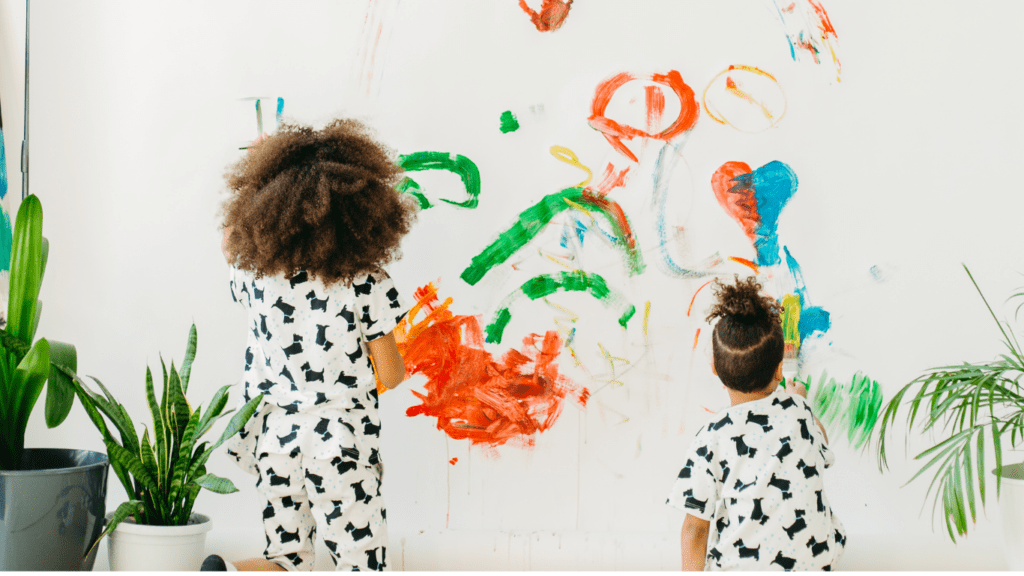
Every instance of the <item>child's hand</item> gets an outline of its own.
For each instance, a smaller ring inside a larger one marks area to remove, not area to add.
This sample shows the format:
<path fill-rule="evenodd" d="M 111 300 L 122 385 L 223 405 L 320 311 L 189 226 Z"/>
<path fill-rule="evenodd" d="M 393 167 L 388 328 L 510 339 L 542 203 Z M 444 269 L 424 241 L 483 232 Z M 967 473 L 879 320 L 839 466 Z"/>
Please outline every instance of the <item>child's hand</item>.
<path fill-rule="evenodd" d="M 794 380 L 786 383 L 786 390 L 790 393 L 799 395 L 807 399 L 807 390 L 804 384 L 796 380 Z"/>

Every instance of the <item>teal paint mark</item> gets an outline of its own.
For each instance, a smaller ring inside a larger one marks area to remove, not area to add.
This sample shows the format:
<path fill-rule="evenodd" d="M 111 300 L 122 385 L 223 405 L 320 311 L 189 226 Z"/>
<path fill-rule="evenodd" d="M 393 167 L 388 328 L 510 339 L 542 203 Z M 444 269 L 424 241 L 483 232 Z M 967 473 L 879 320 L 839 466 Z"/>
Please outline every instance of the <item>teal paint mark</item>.
<path fill-rule="evenodd" d="M 12 227 L 10 217 L 6 209 L 0 204 L 0 271 L 5 271 L 10 270 L 12 245 L 13 241 Z"/>
<path fill-rule="evenodd" d="M 800 300 L 801 309 L 798 327 L 801 343 L 809 337 L 817 333 L 826 333 L 831 327 L 830 313 L 822 308 L 809 306 L 806 294 L 806 287 L 800 265 L 791 254 L 787 246 L 782 246 L 785 254 L 787 265 L 795 282 L 795 291 Z"/>
<path fill-rule="evenodd" d="M 504 111 L 501 115 L 500 119 L 501 123 L 500 129 L 502 133 L 506 133 L 513 132 L 519 129 L 520 125 L 515 115 L 510 111 Z"/>
<path fill-rule="evenodd" d="M 518 219 L 493 242 L 480 253 L 472 258 L 472 263 L 459 276 L 470 285 L 475 285 L 493 268 L 501 264 L 518 251 L 523 248 L 556 216 L 576 204 L 593 211 L 607 220 L 615 234 L 614 245 L 623 252 L 631 276 L 641 274 L 645 267 L 640 249 L 636 242 L 627 218 L 619 205 L 603 197 L 593 195 L 580 188 L 573 187 L 545 196 L 541 201 L 520 213 Z"/>
<path fill-rule="evenodd" d="M 557 275 L 540 275 L 528 280 L 516 291 L 506 297 L 501 308 L 497 311 L 493 320 L 486 328 L 486 342 L 491 343 L 500 343 L 506 326 L 511 319 L 510 307 L 514 301 L 524 296 L 532 300 L 540 299 L 559 291 L 570 292 L 586 292 L 603 303 L 607 307 L 617 306 L 622 312 L 617 322 L 625 329 L 629 320 L 635 315 L 636 309 L 620 294 L 610 289 L 601 275 L 579 271 L 562 272 Z"/>
<path fill-rule="evenodd" d="M 399 166 L 408 172 L 432 170 L 443 170 L 451 172 L 459 176 L 465 188 L 468 198 L 460 202 L 442 198 L 441 201 L 457 206 L 469 209 L 475 209 L 478 205 L 481 188 L 480 174 L 476 165 L 465 156 L 440 152 L 425 151 L 399 156 L 398 161 Z M 410 178 L 406 178 L 398 186 L 399 191 L 409 193 L 418 199 L 422 208 L 428 208 L 433 207 L 420 190 L 420 186 Z"/>
<path fill-rule="evenodd" d="M 2 127 L 2 119 L 0 119 L 0 199 L 5 198 L 8 188 L 8 181 L 7 166 Z"/>
<path fill-rule="evenodd" d="M 780 263 L 777 231 L 779 218 L 783 209 L 797 190 L 799 182 L 795 173 L 785 162 L 773 161 L 749 173 L 734 177 L 735 187 L 753 190 L 760 222 L 757 228 L 755 246 L 758 266 L 772 266 Z"/>
<path fill-rule="evenodd" d="M 281 126 L 283 117 L 284 104 L 284 100 L 281 96 L 277 98 L 276 117 L 276 121 L 278 129 Z"/>
<path fill-rule="evenodd" d="M 850 444 L 856 448 L 861 448 L 870 437 L 879 416 L 883 400 L 881 389 L 877 382 L 858 372 L 849 383 L 839 383 L 833 378 L 829 379 L 823 371 L 812 399 L 812 408 L 822 421 L 840 432 L 845 431 Z"/>

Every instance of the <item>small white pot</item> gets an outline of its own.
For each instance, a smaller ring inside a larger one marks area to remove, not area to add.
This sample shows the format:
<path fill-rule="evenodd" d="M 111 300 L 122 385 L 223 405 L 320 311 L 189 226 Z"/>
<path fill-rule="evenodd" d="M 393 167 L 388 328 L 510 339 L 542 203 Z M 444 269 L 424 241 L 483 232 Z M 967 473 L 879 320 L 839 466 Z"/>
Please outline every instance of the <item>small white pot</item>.
<path fill-rule="evenodd" d="M 1007 568 L 1011 571 L 1024 571 L 1024 464 L 1016 464 L 1003 467 L 999 502 L 1002 518 L 1004 545 L 1004 552 L 1007 562 Z"/>
<path fill-rule="evenodd" d="M 108 552 L 110 569 L 116 571 L 199 571 L 204 558 L 206 533 L 212 528 L 212 522 L 207 516 L 200 514 L 193 514 L 185 526 L 154 526 L 137 524 L 130 518 L 123 520 L 108 538 Z"/>

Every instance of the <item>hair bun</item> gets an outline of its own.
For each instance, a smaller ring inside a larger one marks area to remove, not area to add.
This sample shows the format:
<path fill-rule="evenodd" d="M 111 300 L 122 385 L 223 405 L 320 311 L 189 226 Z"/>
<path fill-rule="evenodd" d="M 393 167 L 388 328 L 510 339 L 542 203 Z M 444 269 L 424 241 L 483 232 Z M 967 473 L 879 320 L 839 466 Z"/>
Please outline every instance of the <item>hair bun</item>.
<path fill-rule="evenodd" d="M 768 296 L 761 294 L 762 286 L 755 277 L 751 276 L 741 280 L 737 274 L 735 284 L 730 285 L 717 280 L 713 287 L 717 301 L 707 317 L 707 322 L 717 317 L 733 317 L 741 320 L 746 317 L 751 319 L 767 317 L 777 319 L 780 312 L 780 306 L 775 300 Z"/>

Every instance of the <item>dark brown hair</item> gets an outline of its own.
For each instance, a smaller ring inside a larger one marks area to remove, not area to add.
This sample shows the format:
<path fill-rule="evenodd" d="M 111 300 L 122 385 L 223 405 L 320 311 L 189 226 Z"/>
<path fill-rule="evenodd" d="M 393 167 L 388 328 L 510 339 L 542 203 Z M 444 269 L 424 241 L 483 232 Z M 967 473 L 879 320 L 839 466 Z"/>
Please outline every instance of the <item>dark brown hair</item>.
<path fill-rule="evenodd" d="M 327 284 L 338 282 L 350 283 L 355 276 L 376 271 L 399 256 L 399 244 L 415 218 L 414 202 L 394 189 L 402 171 L 395 163 L 392 152 L 374 138 L 366 125 L 352 119 L 337 119 L 319 131 L 302 125 L 283 124 L 275 134 L 253 145 L 246 156 L 229 168 L 226 177 L 231 194 L 224 204 L 224 228 L 232 228 L 226 247 L 239 268 L 253 271 L 258 276 L 284 274 L 288 279 L 303 270 Z"/>
<path fill-rule="evenodd" d="M 716 281 L 714 288 L 717 300 L 706 320 L 719 319 L 712 334 L 714 366 L 718 376 L 727 387 L 745 393 L 761 390 L 770 384 L 784 354 L 784 341 L 780 318 L 781 306 L 769 296 L 760 294 L 761 286 L 753 276 L 740 281 L 737 275 L 735 284 L 731 285 Z"/>

